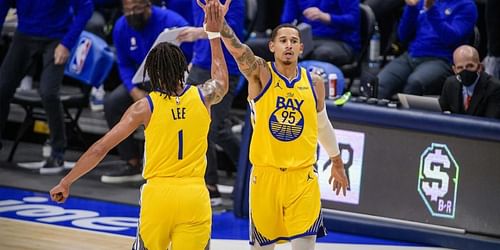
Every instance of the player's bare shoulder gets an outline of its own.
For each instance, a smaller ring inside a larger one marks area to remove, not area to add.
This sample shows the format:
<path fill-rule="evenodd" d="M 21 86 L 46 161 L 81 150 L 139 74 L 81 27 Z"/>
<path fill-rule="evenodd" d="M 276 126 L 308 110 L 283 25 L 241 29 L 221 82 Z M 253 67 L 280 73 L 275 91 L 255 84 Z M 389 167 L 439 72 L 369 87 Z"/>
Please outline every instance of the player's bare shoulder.
<path fill-rule="evenodd" d="M 211 105 L 213 105 L 218 103 L 223 99 L 225 92 L 224 94 L 224 89 L 222 85 L 222 83 L 217 80 L 213 79 L 209 79 L 204 83 L 200 85 L 198 85 L 198 87 L 201 91 L 205 99 L 206 104 Z"/>

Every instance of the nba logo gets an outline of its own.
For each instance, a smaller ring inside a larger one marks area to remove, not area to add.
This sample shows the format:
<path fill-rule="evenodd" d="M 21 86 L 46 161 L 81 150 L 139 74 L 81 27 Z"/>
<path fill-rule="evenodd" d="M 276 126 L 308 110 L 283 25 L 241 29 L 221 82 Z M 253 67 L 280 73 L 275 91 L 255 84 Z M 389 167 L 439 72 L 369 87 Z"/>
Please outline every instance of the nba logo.
<path fill-rule="evenodd" d="M 91 39 L 85 37 L 85 38 L 81 39 L 77 47 L 70 63 L 70 70 L 76 74 L 80 74 L 83 68 L 86 59 L 92 45 L 92 43 Z"/>

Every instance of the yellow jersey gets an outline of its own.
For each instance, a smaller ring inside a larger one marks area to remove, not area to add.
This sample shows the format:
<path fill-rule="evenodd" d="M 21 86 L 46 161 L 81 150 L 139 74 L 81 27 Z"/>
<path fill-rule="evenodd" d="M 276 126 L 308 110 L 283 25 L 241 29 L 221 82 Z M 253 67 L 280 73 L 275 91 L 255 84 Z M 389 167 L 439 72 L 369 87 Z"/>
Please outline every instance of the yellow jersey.
<path fill-rule="evenodd" d="M 267 62 L 271 72 L 271 78 L 262 91 L 255 99 L 249 100 L 252 114 L 253 131 L 250 148 L 250 161 L 255 166 L 267 166 L 279 168 L 299 168 L 313 165 L 316 160 L 317 134 L 317 125 L 316 96 L 312 84 L 312 80 L 308 71 L 301 67 L 297 68 L 297 75 L 291 82 L 278 72 L 273 62 Z"/>
<path fill-rule="evenodd" d="M 204 103 L 203 95 L 197 87 L 186 85 L 182 94 L 177 97 L 167 97 L 159 92 L 151 92 L 147 97 L 152 112 L 148 127 L 144 130 L 145 138 L 145 148 L 143 178 L 148 179 L 155 177 L 204 177 L 206 166 L 207 136 L 210 124 L 210 115 Z"/>

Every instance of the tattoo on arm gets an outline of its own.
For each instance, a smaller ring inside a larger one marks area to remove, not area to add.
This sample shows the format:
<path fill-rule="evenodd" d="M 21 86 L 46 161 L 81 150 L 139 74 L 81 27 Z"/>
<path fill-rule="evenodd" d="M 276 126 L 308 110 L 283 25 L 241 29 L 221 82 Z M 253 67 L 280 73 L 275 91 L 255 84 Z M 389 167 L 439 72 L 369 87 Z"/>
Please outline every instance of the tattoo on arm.
<path fill-rule="evenodd" d="M 258 73 L 258 68 L 265 65 L 265 60 L 259 57 L 256 57 L 255 55 L 248 45 L 242 43 L 235 34 L 233 30 L 228 25 L 225 21 L 221 32 L 224 42 L 226 46 L 237 62 L 239 68 L 244 75 L 248 77 Z"/>
<path fill-rule="evenodd" d="M 243 45 L 239 39 L 237 37 L 234 32 L 229 25 L 225 22 L 224 21 L 223 27 L 221 33 L 222 37 L 230 40 L 230 45 L 235 48 L 238 49 L 240 49 Z"/>

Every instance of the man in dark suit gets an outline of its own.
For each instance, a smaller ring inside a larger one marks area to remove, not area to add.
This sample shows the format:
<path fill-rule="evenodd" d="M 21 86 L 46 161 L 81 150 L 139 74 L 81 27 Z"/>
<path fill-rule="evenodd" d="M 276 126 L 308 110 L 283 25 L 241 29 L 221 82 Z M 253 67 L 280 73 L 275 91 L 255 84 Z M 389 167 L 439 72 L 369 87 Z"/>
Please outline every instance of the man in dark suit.
<path fill-rule="evenodd" d="M 484 72 L 482 64 L 480 62 L 478 51 L 474 48 L 467 45 L 462 45 L 454 51 L 453 58 L 454 63 L 453 68 L 455 75 L 447 78 L 444 84 L 441 95 L 439 99 L 440 104 L 443 111 L 449 111 L 452 113 L 467 114 L 477 116 L 490 117 L 500 119 L 500 81 Z"/>

